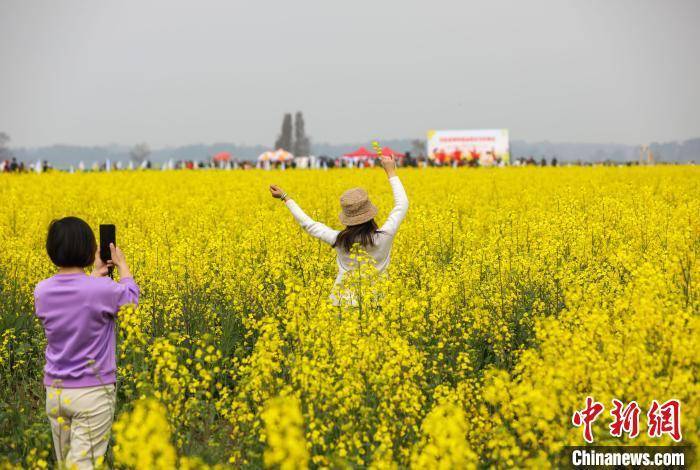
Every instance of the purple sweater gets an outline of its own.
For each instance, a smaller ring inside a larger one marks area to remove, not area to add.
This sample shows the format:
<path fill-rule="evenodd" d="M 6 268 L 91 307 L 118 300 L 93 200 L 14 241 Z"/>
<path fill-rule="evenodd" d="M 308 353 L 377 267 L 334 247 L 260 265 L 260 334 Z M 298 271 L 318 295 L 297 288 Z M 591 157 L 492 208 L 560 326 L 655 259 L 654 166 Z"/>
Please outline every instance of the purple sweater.
<path fill-rule="evenodd" d="M 121 306 L 138 302 L 140 290 L 132 278 L 122 278 L 118 283 L 107 277 L 92 277 L 82 273 L 72 274 L 57 274 L 38 283 L 34 292 L 36 314 L 42 322 L 47 339 L 45 355 L 44 384 L 48 386 L 59 386 L 65 388 L 87 387 L 116 383 L 115 316 Z"/>

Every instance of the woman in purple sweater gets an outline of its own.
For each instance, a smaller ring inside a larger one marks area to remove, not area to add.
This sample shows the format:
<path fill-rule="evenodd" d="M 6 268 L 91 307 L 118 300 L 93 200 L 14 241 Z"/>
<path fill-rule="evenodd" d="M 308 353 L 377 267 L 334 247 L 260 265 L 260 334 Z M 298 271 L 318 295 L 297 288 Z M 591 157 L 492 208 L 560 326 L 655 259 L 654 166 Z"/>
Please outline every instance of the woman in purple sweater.
<path fill-rule="evenodd" d="M 67 217 L 50 223 L 46 245 L 49 257 L 58 268 L 57 274 L 38 283 L 34 292 L 36 314 L 41 321 L 47 338 L 45 355 L 44 384 L 47 392 L 46 405 L 58 462 L 68 467 L 91 468 L 102 460 L 107 448 L 116 400 L 115 316 L 123 305 L 138 303 L 139 288 L 134 281 L 122 251 L 114 245 L 110 246 L 112 260 L 107 263 L 101 262 L 94 234 L 87 223 L 77 217 Z M 117 283 L 107 276 L 108 268 L 113 266 L 117 268 L 120 279 Z M 91 274 L 87 275 L 84 268 L 93 266 Z"/>

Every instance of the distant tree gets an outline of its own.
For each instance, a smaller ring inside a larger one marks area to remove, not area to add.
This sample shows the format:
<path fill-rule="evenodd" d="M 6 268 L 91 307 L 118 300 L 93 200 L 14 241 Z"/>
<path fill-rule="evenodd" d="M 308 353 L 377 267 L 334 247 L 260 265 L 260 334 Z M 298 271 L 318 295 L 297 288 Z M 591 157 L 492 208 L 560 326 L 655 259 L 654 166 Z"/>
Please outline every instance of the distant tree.
<path fill-rule="evenodd" d="M 138 165 L 142 164 L 148 157 L 151 153 L 149 146 L 145 143 L 141 143 L 134 146 L 130 151 L 130 156 L 131 160 L 135 162 Z"/>
<path fill-rule="evenodd" d="M 275 143 L 275 149 L 283 149 L 292 152 L 293 148 L 292 123 L 292 117 L 291 113 L 285 113 L 282 124 L 281 133 Z"/>
<path fill-rule="evenodd" d="M 420 157 L 424 157 L 426 153 L 426 141 L 419 139 L 415 139 L 411 141 L 411 154 L 416 158 Z"/>
<path fill-rule="evenodd" d="M 11 157 L 11 153 L 7 144 L 8 144 L 10 140 L 10 136 L 4 132 L 0 132 L 0 159 L 5 159 Z"/>
<path fill-rule="evenodd" d="M 293 146 L 293 154 L 296 156 L 310 156 L 310 139 L 306 135 L 303 115 L 301 112 L 297 112 L 295 116 L 294 128 L 295 138 Z"/>

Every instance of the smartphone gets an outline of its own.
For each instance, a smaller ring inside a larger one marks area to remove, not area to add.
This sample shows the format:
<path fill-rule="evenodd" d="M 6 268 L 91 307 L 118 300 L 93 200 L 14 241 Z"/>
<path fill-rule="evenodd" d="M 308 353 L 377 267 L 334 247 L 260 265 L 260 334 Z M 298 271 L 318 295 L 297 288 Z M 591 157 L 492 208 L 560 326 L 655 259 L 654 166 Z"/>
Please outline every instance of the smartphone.
<path fill-rule="evenodd" d="M 111 260 L 111 256 L 110 243 L 116 244 L 116 229 L 115 225 L 111 224 L 100 224 L 100 257 L 104 263 Z M 108 274 L 110 278 L 113 278 L 113 267 L 108 268 Z"/>

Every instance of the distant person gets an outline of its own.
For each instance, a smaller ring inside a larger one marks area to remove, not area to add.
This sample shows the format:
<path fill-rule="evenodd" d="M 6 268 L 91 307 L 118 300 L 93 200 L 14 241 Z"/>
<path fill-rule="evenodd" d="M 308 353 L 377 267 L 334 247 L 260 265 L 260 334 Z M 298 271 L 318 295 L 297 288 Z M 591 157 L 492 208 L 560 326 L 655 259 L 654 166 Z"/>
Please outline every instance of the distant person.
<path fill-rule="evenodd" d="M 555 157 L 553 157 L 551 163 L 552 166 L 555 167 L 557 166 L 558 162 L 557 158 Z"/>
<path fill-rule="evenodd" d="M 75 216 L 51 221 L 46 242 L 46 249 L 49 257 L 58 270 L 55 275 L 38 283 L 34 292 L 36 314 L 43 326 L 47 341 L 45 353 L 44 384 L 46 388 L 46 409 L 51 426 L 55 451 L 60 468 L 93 468 L 106 453 L 115 408 L 116 392 L 115 316 L 123 305 L 138 303 L 139 289 L 132 276 L 122 250 L 110 244 L 112 262 L 105 263 L 100 258 L 94 234 L 87 223 Z M 119 283 L 106 276 L 110 266 L 116 266 L 120 276 Z M 85 269 L 92 266 L 91 275 L 86 274 Z"/>
<path fill-rule="evenodd" d="M 283 201 L 301 227 L 312 236 L 332 246 L 336 250 L 338 271 L 334 291 L 331 296 L 334 305 L 348 304 L 355 305 L 354 297 L 346 292 L 340 293 L 340 297 L 336 294 L 341 286 L 345 274 L 355 269 L 357 265 L 351 256 L 351 250 L 354 244 L 358 243 L 374 261 L 377 272 L 383 272 L 388 267 L 394 238 L 407 212 L 409 204 L 407 196 L 400 180 L 396 173 L 396 162 L 392 156 L 381 156 L 381 164 L 389 179 L 394 199 L 394 206 L 382 227 L 379 229 L 374 219 L 379 211 L 370 201 L 367 192 L 360 188 L 349 189 L 343 193 L 340 199 L 341 208 L 340 221 L 346 227 L 340 232 L 312 219 L 277 185 L 269 186 L 272 196 Z"/>

